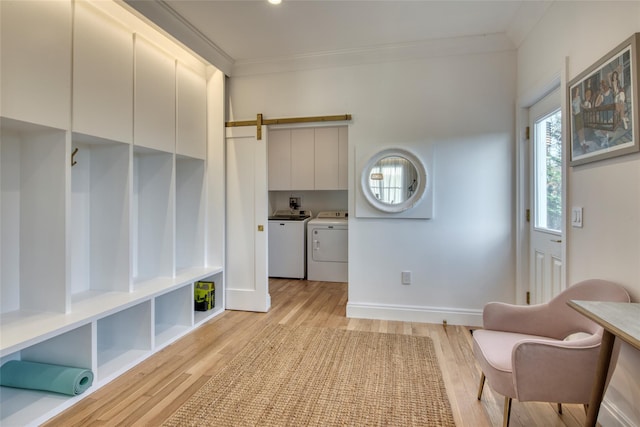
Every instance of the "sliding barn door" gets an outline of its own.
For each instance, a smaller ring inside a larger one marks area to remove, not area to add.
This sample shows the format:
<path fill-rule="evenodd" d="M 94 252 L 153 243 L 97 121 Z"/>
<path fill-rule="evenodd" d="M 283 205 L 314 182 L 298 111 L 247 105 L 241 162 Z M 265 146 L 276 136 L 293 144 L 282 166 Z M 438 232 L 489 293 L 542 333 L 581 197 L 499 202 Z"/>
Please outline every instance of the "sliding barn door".
<path fill-rule="evenodd" d="M 270 298 L 268 290 L 268 231 L 267 142 L 266 128 L 263 127 L 262 140 L 256 140 L 256 128 L 252 126 L 227 128 L 226 141 L 226 163 L 227 171 L 226 206 L 227 230 L 226 245 L 227 249 L 226 264 L 226 309 L 267 312 L 270 307 Z"/>

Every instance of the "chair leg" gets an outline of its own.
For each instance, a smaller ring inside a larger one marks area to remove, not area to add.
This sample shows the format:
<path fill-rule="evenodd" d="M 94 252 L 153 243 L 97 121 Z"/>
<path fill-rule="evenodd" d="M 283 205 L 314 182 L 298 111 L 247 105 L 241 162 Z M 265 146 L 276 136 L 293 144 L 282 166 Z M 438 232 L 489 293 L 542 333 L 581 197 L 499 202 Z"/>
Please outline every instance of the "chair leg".
<path fill-rule="evenodd" d="M 481 398 L 485 381 L 486 378 L 484 373 L 481 373 L 480 383 L 479 386 L 477 398 L 479 400 L 481 400 Z"/>
<path fill-rule="evenodd" d="M 562 415 L 563 411 L 562 413 L 562 405 L 561 403 L 557 403 L 557 410 L 558 414 Z"/>
<path fill-rule="evenodd" d="M 504 408 L 503 427 L 509 427 L 510 415 L 512 401 L 512 398 L 508 397 L 505 397 L 504 406 Z"/>

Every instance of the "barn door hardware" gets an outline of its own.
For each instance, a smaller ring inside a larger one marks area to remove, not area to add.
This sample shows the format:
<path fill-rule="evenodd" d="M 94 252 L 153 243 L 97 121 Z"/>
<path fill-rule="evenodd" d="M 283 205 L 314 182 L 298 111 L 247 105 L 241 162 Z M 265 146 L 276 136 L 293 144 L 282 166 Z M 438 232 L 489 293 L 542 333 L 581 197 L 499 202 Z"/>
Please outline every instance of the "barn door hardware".
<path fill-rule="evenodd" d="M 348 121 L 352 119 L 351 114 L 323 116 L 301 117 L 288 118 L 270 119 L 264 119 L 262 114 L 257 114 L 256 120 L 234 121 L 226 122 L 225 127 L 256 126 L 256 136 L 257 140 L 262 140 L 262 125 L 294 124 L 297 123 L 329 122 L 338 121 Z"/>

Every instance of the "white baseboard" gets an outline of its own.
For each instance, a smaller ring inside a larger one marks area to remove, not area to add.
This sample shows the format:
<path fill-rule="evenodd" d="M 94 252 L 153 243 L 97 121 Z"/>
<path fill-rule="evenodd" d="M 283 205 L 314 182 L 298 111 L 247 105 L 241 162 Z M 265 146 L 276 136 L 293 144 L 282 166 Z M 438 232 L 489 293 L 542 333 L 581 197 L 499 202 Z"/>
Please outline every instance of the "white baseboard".
<path fill-rule="evenodd" d="M 605 397 L 601 404 L 598 419 L 598 423 L 603 427 L 639 427 L 631 420 L 613 403 Z"/>
<path fill-rule="evenodd" d="M 455 308 L 418 306 L 391 305 L 387 304 L 357 303 L 348 302 L 346 310 L 347 317 L 352 318 L 387 320 L 416 322 L 441 324 L 445 319 L 449 325 L 482 326 L 482 310 L 475 310 Z"/>

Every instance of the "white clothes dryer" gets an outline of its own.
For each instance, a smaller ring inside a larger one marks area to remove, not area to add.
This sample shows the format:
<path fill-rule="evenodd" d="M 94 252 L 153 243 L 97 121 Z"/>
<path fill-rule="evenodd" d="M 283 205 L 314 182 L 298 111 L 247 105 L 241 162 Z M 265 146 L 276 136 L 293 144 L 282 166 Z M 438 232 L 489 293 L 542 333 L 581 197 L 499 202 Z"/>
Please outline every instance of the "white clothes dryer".
<path fill-rule="evenodd" d="M 309 221 L 307 225 L 307 274 L 308 280 L 338 282 L 348 282 L 348 213 L 344 211 L 325 211 L 319 213 L 317 217 Z"/>

